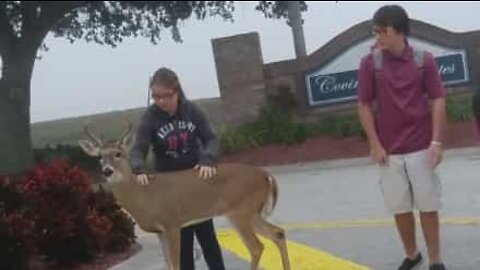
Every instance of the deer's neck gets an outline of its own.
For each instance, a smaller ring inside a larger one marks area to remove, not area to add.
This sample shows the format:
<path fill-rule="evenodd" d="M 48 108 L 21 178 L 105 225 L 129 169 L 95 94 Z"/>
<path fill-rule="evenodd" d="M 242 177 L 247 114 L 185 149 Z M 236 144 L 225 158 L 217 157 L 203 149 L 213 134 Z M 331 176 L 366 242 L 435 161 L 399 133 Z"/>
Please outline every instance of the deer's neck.
<path fill-rule="evenodd" d="M 122 168 L 121 168 L 124 175 L 122 181 L 131 182 L 131 181 L 135 181 L 135 175 L 133 173 L 131 168 L 129 164 L 124 164 Z"/>
<path fill-rule="evenodd" d="M 120 206 L 130 213 L 130 214 L 140 226 L 145 230 L 151 227 L 149 215 L 149 209 L 147 201 L 148 199 L 145 195 L 145 190 L 149 186 L 143 186 L 138 184 L 132 180 L 120 182 L 114 183 L 111 185 L 111 189 L 114 196 Z"/>
<path fill-rule="evenodd" d="M 135 204 L 139 204 L 142 199 L 139 189 L 141 186 L 136 183 L 132 180 L 128 180 L 114 183 L 111 184 L 111 189 L 116 199 L 120 205 L 126 208 L 131 208 Z"/>

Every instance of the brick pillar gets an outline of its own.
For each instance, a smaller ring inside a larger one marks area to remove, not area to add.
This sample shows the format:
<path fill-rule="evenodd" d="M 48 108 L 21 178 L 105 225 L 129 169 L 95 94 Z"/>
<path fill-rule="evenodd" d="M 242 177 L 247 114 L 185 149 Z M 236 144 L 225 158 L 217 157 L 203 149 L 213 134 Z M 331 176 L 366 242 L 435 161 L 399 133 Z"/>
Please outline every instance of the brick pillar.
<path fill-rule="evenodd" d="M 255 119 L 265 99 L 265 88 L 266 86 L 263 67 L 263 60 L 258 33 L 247 33 L 243 34 L 222 38 L 212 40 L 213 53 L 216 66 L 218 83 L 219 85 L 221 98 L 225 113 L 226 120 L 231 124 L 236 124 Z"/>

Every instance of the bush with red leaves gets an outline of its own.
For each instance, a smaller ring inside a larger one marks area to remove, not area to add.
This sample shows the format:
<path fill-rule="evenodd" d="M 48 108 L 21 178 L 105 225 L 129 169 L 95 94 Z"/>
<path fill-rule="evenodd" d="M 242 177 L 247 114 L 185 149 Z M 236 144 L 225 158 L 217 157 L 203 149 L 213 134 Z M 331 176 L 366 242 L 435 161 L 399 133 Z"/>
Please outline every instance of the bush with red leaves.
<path fill-rule="evenodd" d="M 27 173 L 19 183 L 19 189 L 23 197 L 32 203 L 31 210 L 35 213 L 34 217 L 35 225 L 34 229 L 37 236 L 36 245 L 41 255 L 45 256 L 47 260 L 55 262 L 60 265 L 71 265 L 81 262 L 92 261 L 96 256 L 105 252 L 124 250 L 134 242 L 134 223 L 116 204 L 114 199 L 107 192 L 93 192 L 90 181 L 85 171 L 62 160 L 55 160 L 47 163 L 37 165 L 31 172 Z"/>

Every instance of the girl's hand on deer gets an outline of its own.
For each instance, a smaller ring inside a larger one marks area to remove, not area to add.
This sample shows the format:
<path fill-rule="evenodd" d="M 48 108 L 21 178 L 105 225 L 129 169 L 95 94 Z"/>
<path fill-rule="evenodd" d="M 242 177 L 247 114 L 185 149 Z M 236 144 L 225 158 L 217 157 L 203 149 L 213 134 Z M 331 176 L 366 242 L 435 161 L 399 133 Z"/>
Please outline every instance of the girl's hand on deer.
<path fill-rule="evenodd" d="M 194 168 L 194 169 L 199 171 L 199 177 L 204 180 L 210 180 L 216 173 L 216 168 L 211 166 L 197 165 Z"/>
<path fill-rule="evenodd" d="M 140 174 L 135 176 L 136 182 L 141 185 L 148 185 L 148 178 L 147 174 Z"/>

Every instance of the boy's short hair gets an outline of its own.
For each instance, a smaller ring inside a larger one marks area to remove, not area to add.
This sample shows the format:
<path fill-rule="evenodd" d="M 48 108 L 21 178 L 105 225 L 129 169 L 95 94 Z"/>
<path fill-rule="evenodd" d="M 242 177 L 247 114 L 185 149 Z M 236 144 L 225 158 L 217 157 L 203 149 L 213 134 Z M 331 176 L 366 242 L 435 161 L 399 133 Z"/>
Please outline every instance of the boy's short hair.
<path fill-rule="evenodd" d="M 373 24 L 377 26 L 384 27 L 391 27 L 398 32 L 402 33 L 407 37 L 410 33 L 410 21 L 407 12 L 401 6 L 397 5 L 385 5 L 378 9 L 375 13 L 373 17 Z"/>

